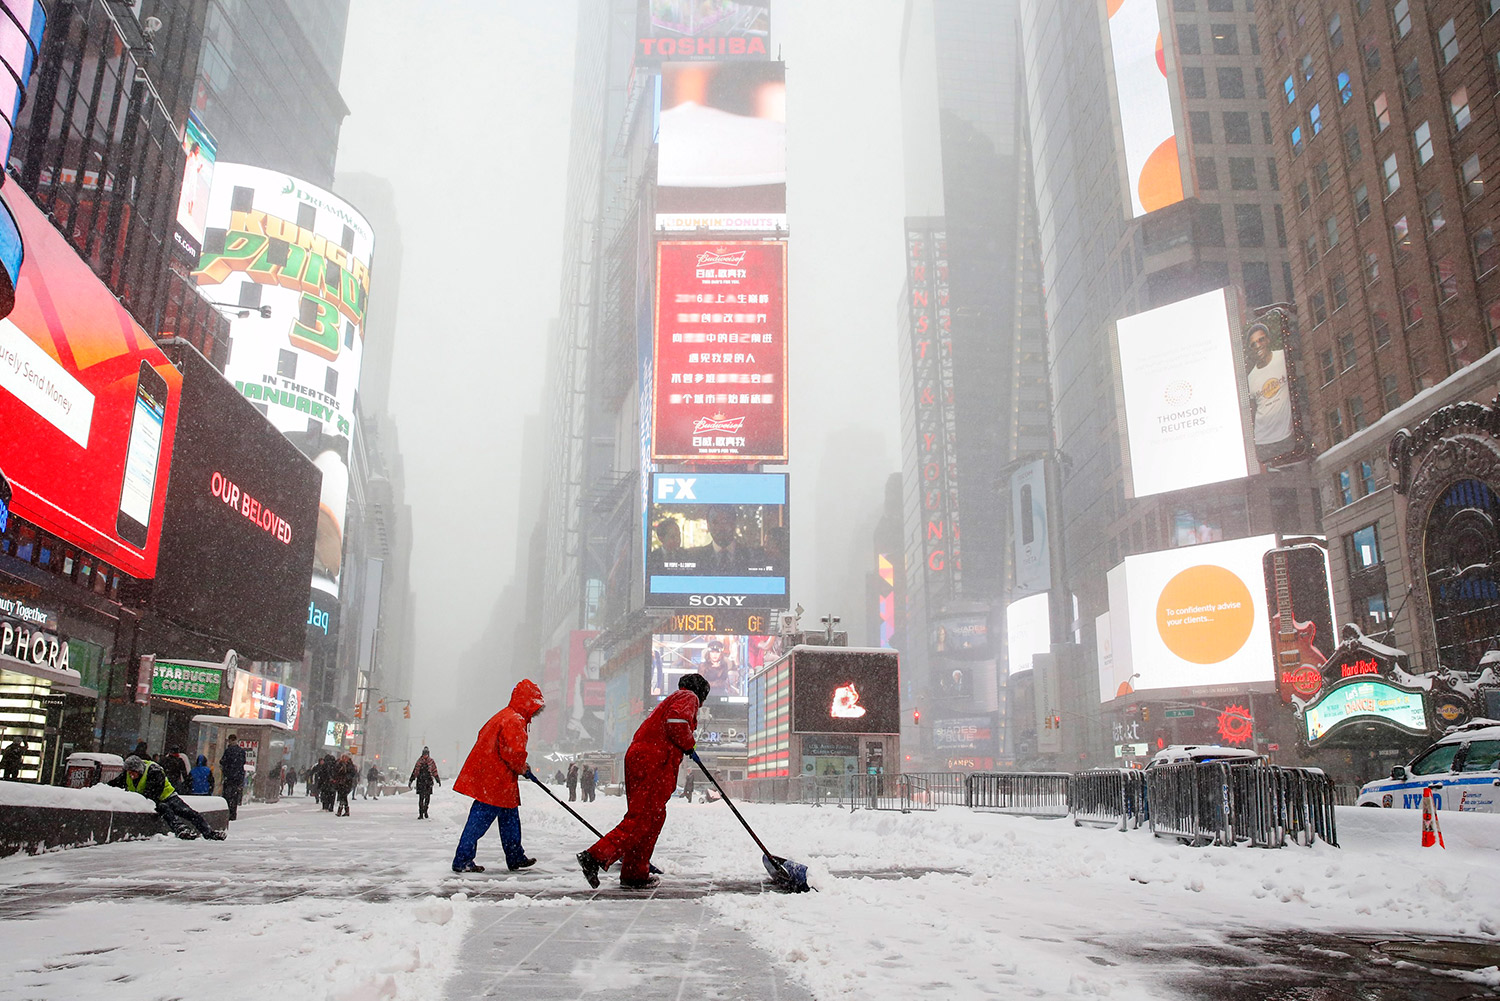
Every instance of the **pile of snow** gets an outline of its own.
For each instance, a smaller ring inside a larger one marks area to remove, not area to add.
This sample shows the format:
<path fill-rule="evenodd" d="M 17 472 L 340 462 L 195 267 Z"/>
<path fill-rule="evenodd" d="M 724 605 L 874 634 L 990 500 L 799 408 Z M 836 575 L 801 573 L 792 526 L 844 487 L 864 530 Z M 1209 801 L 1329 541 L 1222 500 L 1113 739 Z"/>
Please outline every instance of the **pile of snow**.
<path fill-rule="evenodd" d="M 155 813 L 155 805 L 137 793 L 106 785 L 97 785 L 79 789 L 14 782 L 2 782 L 0 786 L 0 807 L 52 808 L 142 813 Z"/>

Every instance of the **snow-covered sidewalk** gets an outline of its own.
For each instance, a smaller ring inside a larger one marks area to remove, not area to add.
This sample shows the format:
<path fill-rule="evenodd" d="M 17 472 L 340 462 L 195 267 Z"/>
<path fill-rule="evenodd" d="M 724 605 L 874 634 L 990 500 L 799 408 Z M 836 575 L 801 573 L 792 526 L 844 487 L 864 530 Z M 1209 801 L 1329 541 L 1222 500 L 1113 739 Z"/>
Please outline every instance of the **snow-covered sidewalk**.
<path fill-rule="evenodd" d="M 469 998 L 492 992 L 518 997 L 815 997 L 819 999 L 1107 996 L 1128 999 L 1187 996 L 1171 989 L 1184 947 L 1229 947 L 1242 932 L 1291 938 L 1317 932 L 1473 938 L 1495 942 L 1500 931 L 1500 816 L 1444 815 L 1447 851 L 1418 848 L 1420 817 L 1412 811 L 1340 810 L 1340 850 L 1325 845 L 1277 850 L 1189 848 L 1134 833 L 1074 828 L 1070 823 L 971 813 L 958 807 L 911 815 L 746 804 L 743 811 L 772 850 L 808 864 L 819 892 L 794 896 L 754 892 L 764 875 L 755 846 L 723 805 L 674 801 L 655 861 L 667 872 L 657 894 L 589 890 L 571 859 L 593 836 L 533 787 L 522 806 L 526 847 L 541 863 L 525 873 L 506 873 L 494 832 L 479 847 L 490 872 L 457 878 L 448 865 L 469 802 L 440 789 L 429 822 L 416 820 L 414 796 L 354 802 L 352 818 L 334 818 L 300 795 L 275 805 L 247 804 L 225 843 L 181 842 L 165 838 L 0 861 L 0 998 L 150 1000 L 169 997 L 363 999 Z M 610 798 L 575 806 L 603 830 L 620 819 L 624 800 Z M 1500 970 L 1474 974 L 1476 992 L 1500 986 Z M 926 872 L 919 878 L 893 878 L 901 870 Z"/>

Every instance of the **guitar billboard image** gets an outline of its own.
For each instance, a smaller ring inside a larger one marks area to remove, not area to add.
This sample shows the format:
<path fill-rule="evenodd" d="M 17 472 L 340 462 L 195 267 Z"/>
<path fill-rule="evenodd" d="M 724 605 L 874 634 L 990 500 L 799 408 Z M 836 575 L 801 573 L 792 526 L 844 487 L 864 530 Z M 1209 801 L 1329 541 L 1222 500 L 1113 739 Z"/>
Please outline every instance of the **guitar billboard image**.
<path fill-rule="evenodd" d="M 1275 548 L 1265 554 L 1263 561 L 1277 689 L 1283 704 L 1289 704 L 1294 696 L 1304 701 L 1316 696 L 1323 684 L 1321 668 L 1337 641 L 1332 621 L 1327 560 L 1324 550 L 1314 544 Z"/>

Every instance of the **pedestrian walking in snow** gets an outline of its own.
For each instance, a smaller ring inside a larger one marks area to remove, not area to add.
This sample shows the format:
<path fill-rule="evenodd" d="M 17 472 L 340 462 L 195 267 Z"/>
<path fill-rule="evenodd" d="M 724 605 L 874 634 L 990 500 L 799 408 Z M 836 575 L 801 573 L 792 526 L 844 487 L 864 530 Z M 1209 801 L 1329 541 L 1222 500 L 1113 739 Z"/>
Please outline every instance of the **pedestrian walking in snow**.
<path fill-rule="evenodd" d="M 197 758 L 197 763 L 190 773 L 189 778 L 189 787 L 193 795 L 198 796 L 212 795 L 213 786 L 213 775 L 205 755 L 201 754 Z"/>
<path fill-rule="evenodd" d="M 336 816 L 350 816 L 349 797 L 358 786 L 359 771 L 349 754 L 345 752 L 332 768 L 333 788 L 337 795 L 337 805 Z"/>
<path fill-rule="evenodd" d="M 380 793 L 381 774 L 377 766 L 372 763 L 367 771 L 366 780 L 366 787 L 364 797 L 368 799 L 373 797 L 378 800 Z"/>
<path fill-rule="evenodd" d="M 649 873 L 650 858 L 666 816 L 666 806 L 676 789 L 676 780 L 684 755 L 694 750 L 698 708 L 711 690 L 708 681 L 698 673 L 687 674 L 678 682 L 678 691 L 660 703 L 639 727 L 625 755 L 625 790 L 628 810 L 620 823 L 592 846 L 576 856 L 590 886 L 599 887 L 599 870 L 607 870 L 616 860 L 621 862 L 620 885 L 625 888 L 649 888 L 659 881 Z"/>
<path fill-rule="evenodd" d="M 243 793 L 245 778 L 246 756 L 244 748 L 238 744 L 236 734 L 230 733 L 227 737 L 227 743 L 219 761 L 221 773 L 221 793 L 228 806 L 229 819 L 233 821 L 237 819 L 237 812 Z"/>
<path fill-rule="evenodd" d="M 453 872 L 483 872 L 484 867 L 475 863 L 478 841 L 497 820 L 508 869 L 513 871 L 534 865 L 536 860 L 526 855 L 522 845 L 519 812 L 520 799 L 518 777 L 529 773 L 526 755 L 530 721 L 546 707 L 540 688 L 529 679 L 523 679 L 514 687 L 509 704 L 482 727 L 453 787 L 454 791 L 474 799 L 452 863 Z"/>
<path fill-rule="evenodd" d="M 580 773 L 580 785 L 583 802 L 594 802 L 597 770 L 591 767 L 584 767 Z"/>
<path fill-rule="evenodd" d="M 140 794 L 154 804 L 157 814 L 180 839 L 193 839 L 200 835 L 211 840 L 225 840 L 224 832 L 215 831 L 200 814 L 181 799 L 170 782 L 162 765 L 131 755 L 124 762 L 125 770 L 108 784 Z"/>
<path fill-rule="evenodd" d="M 336 796 L 335 774 L 336 761 L 332 754 L 326 754 L 318 767 L 318 796 L 322 809 L 327 812 L 334 812 Z"/>
<path fill-rule="evenodd" d="M 283 776 L 288 797 L 293 794 L 298 779 L 298 774 L 294 767 L 288 762 Z"/>
<path fill-rule="evenodd" d="M 570 802 L 575 801 L 579 777 L 579 769 L 576 762 L 569 765 L 566 775 L 566 783 L 568 790 L 568 798 Z"/>
<path fill-rule="evenodd" d="M 20 772 L 23 765 L 26 751 L 26 744 L 19 738 L 15 738 L 0 754 L 0 767 L 3 771 L 4 779 L 8 781 L 18 781 Z"/>
<path fill-rule="evenodd" d="M 419 808 L 418 819 L 429 819 L 428 810 L 433 789 L 434 782 L 441 783 L 435 761 L 430 755 L 429 747 L 424 746 L 422 752 L 413 769 L 408 781 L 409 788 L 415 783 Z"/>

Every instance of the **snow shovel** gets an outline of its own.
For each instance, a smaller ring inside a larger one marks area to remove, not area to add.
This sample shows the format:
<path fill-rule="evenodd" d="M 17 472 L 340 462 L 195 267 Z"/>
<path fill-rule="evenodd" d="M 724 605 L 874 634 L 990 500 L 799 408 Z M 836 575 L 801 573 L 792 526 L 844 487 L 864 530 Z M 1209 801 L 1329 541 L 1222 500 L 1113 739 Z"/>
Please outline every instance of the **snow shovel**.
<path fill-rule="evenodd" d="M 807 883 L 807 866 L 781 857 L 772 855 L 750 826 L 714 776 L 709 771 L 695 750 L 689 755 L 718 790 L 723 800 L 730 808 L 763 853 L 762 862 L 777 887 L 784 892 L 798 893 L 816 889 Z"/>
<path fill-rule="evenodd" d="M 529 770 L 525 776 L 536 784 L 561 806 L 576 818 L 598 838 L 602 839 L 603 835 L 592 825 L 572 808 L 563 801 Z M 654 874 L 661 874 L 661 870 L 653 865 L 649 865 L 649 871 Z"/>

